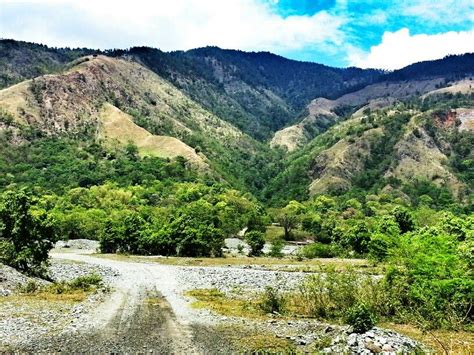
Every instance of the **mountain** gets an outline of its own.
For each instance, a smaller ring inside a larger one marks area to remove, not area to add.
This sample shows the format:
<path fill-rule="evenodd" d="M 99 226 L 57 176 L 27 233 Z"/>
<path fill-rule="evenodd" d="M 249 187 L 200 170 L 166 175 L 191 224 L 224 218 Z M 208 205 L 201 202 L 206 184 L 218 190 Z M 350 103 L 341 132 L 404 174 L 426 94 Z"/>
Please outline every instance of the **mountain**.
<path fill-rule="evenodd" d="M 377 80 L 382 72 L 375 70 L 363 70 L 355 68 L 340 69 L 328 67 L 320 64 L 290 60 L 267 52 L 253 53 L 209 47 L 196 49 L 185 52 L 164 53 L 156 49 L 143 47 L 136 47 L 126 51 L 116 51 L 115 55 L 130 56 L 173 83 L 177 87 L 214 114 L 227 120 L 246 133 L 260 140 L 264 140 L 270 137 L 272 132 L 292 122 L 309 101 L 317 96 L 337 97 L 342 94 L 364 86 Z"/>
<path fill-rule="evenodd" d="M 82 58 L 73 63 L 63 73 L 42 76 L 16 84 L 0 91 L 0 107 L 3 113 L 3 121 L 10 141 L 25 144 L 41 137 L 67 137 L 75 139 L 97 140 L 109 146 L 118 144 L 124 146 L 130 142 L 137 146 L 140 154 L 171 158 L 184 155 L 192 165 L 209 170 L 208 164 L 212 166 L 212 171 L 241 187 L 246 186 L 240 171 L 244 170 L 242 164 L 251 157 L 257 158 L 266 148 L 228 123 L 215 116 L 190 99 L 169 83 L 138 63 L 125 59 L 95 55 Z"/>
<path fill-rule="evenodd" d="M 183 158 L 187 170 L 207 181 L 219 181 L 252 194 L 268 204 L 280 205 L 292 199 L 303 200 L 318 194 L 352 194 L 389 193 L 401 199 L 416 199 L 417 192 L 424 191 L 434 199 L 447 198 L 468 203 L 473 190 L 472 144 L 474 55 L 469 54 L 420 63 L 389 73 L 377 70 L 331 68 L 320 64 L 294 61 L 265 52 L 251 53 L 208 47 L 188 51 L 166 53 L 154 48 L 137 47 L 126 50 L 97 51 L 88 49 L 51 48 L 31 43 L 2 40 L 0 56 L 0 125 L 2 186 L 22 182 L 47 172 L 64 170 L 69 162 L 57 152 L 63 148 L 76 165 L 85 166 L 67 182 L 72 185 L 103 183 L 114 157 L 152 158 L 161 165 Z M 31 155 L 32 170 L 23 164 L 22 157 Z M 50 174 L 44 180 L 49 185 L 56 177 Z M 104 169 L 94 175 L 94 167 Z"/>
<path fill-rule="evenodd" d="M 293 198 L 306 199 L 310 196 L 321 194 L 374 194 L 384 191 L 407 200 L 419 198 L 422 194 L 428 194 L 437 199 L 453 196 L 455 200 L 463 200 L 467 203 L 472 203 L 474 168 L 474 157 L 472 147 L 474 143 L 474 93 L 472 80 L 462 80 L 446 88 L 434 90 L 426 94 L 379 108 L 368 108 L 351 115 L 345 120 L 333 126 L 287 156 L 284 170 L 275 178 L 265 194 L 269 198 L 275 201 Z"/>

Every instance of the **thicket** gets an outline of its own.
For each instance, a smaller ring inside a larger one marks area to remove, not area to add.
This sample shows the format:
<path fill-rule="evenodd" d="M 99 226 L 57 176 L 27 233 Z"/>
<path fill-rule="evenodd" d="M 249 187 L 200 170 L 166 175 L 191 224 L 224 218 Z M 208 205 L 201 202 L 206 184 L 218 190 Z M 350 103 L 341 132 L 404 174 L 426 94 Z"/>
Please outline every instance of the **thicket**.
<path fill-rule="evenodd" d="M 18 191 L 10 191 L 6 192 L 0 196 L 0 262 L 13 267 L 28 274 L 44 277 L 48 260 L 48 254 L 54 245 L 56 238 L 56 228 L 54 218 L 38 205 L 36 201 L 28 194 L 23 190 Z"/>

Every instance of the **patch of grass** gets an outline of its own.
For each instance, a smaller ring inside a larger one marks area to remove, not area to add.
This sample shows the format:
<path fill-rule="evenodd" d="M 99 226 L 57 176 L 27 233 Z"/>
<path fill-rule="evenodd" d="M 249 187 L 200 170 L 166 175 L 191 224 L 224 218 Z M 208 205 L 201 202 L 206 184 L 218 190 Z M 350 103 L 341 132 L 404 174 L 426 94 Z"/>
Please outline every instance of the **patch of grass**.
<path fill-rule="evenodd" d="M 462 331 L 438 330 L 424 331 L 411 325 L 390 323 L 381 323 L 380 326 L 384 328 L 391 329 L 404 335 L 414 339 L 426 345 L 430 348 L 434 350 L 434 353 L 439 354 L 447 353 L 452 354 L 466 355 L 474 353 L 474 332 Z"/>
<path fill-rule="evenodd" d="M 241 256 L 222 258 L 199 258 L 177 257 L 139 256 L 112 254 L 95 254 L 92 256 L 108 259 L 121 261 L 144 262 L 154 262 L 167 265 L 196 266 L 235 267 L 249 265 L 258 266 L 266 270 L 296 272 L 323 272 L 328 268 L 332 270 L 341 271 L 353 270 L 356 272 L 366 274 L 382 274 L 382 266 L 377 266 L 371 265 L 366 259 L 343 259 L 339 258 L 323 259 L 300 260 L 290 257 L 279 258 L 267 257 L 251 257 Z"/>
<path fill-rule="evenodd" d="M 69 281 L 55 282 L 46 286 L 42 286 L 33 281 L 29 281 L 25 286 L 19 288 L 20 294 L 12 297 L 23 297 L 26 301 L 29 297 L 31 299 L 48 301 L 53 302 L 80 302 L 84 300 L 90 292 L 92 292 L 103 286 L 102 283 L 102 278 L 96 274 L 91 274 L 89 275 L 81 276 Z"/>
<path fill-rule="evenodd" d="M 254 354 L 289 354 L 296 353 L 296 348 L 294 344 L 287 340 L 282 338 L 279 338 L 272 334 L 268 333 L 260 333 L 243 337 L 236 343 L 244 352 Z"/>
<path fill-rule="evenodd" d="M 258 302 L 229 297 L 223 293 L 216 289 L 197 289 L 186 292 L 187 296 L 195 297 L 196 301 L 192 303 L 192 307 L 197 308 L 205 308 L 226 316 L 242 317 L 249 318 L 264 318 L 264 313 L 260 308 Z"/>
<path fill-rule="evenodd" d="M 253 328 L 245 327 L 233 324 L 231 325 L 227 324 L 225 325 L 219 325 L 217 329 L 218 329 L 221 336 L 230 341 L 233 345 L 237 353 L 252 354 L 293 354 L 297 352 L 296 346 L 288 339 L 278 337 L 274 334 L 270 332 L 257 331 Z"/>
<path fill-rule="evenodd" d="M 284 235 L 284 231 L 283 227 L 279 226 L 275 226 L 271 225 L 266 227 L 265 236 L 266 241 L 271 242 L 277 241 L 278 240 L 282 240 Z"/>

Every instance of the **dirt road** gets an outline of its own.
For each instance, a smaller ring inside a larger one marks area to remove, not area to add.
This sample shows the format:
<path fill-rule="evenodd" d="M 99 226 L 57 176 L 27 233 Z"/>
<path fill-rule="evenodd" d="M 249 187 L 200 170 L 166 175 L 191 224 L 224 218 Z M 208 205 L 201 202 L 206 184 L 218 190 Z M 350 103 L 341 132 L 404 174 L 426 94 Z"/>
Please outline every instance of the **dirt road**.
<path fill-rule="evenodd" d="M 174 275 L 175 267 L 156 264 L 125 262 L 98 258 L 73 252 L 63 253 L 54 252 L 53 258 L 72 260 L 115 268 L 120 273 L 112 286 L 112 294 L 93 311 L 73 320 L 70 330 L 57 334 L 49 334 L 17 350 L 29 352 L 100 353 L 145 353 L 178 354 L 220 353 L 227 347 L 216 334 L 214 339 L 208 326 L 202 328 L 192 320 L 200 316 L 191 308 L 183 295 Z"/>

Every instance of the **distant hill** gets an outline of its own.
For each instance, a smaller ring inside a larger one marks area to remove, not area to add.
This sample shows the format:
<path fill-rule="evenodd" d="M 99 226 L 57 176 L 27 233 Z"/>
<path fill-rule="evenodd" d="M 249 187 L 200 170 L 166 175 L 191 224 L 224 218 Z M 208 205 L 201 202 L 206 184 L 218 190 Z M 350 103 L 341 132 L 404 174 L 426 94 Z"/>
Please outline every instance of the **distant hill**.
<path fill-rule="evenodd" d="M 440 60 L 418 63 L 391 73 L 375 70 L 331 68 L 320 64 L 294 61 L 266 52 L 252 53 L 208 47 L 182 52 L 166 53 L 154 48 L 137 47 L 126 50 L 97 51 L 89 49 L 50 48 L 32 43 L 2 40 L 0 46 L 0 184 L 8 185 L 28 178 L 20 174 L 23 156 L 41 156 L 41 162 L 34 174 L 50 168 L 62 170 L 67 162 L 44 156 L 43 151 L 66 149 L 78 165 L 91 167 L 80 171 L 95 171 L 83 149 L 99 152 L 97 145 L 107 152 L 93 155 L 108 167 L 117 149 L 136 151 L 139 158 L 180 159 L 178 163 L 207 181 L 218 181 L 250 193 L 269 204 L 279 205 L 292 199 L 303 200 L 318 194 L 348 194 L 393 193 L 401 199 L 412 199 L 422 192 L 434 191 L 449 203 L 449 198 L 466 202 L 473 190 L 474 101 L 473 90 L 474 54 L 450 56 Z M 88 177 L 83 179 L 88 185 L 100 180 Z"/>

